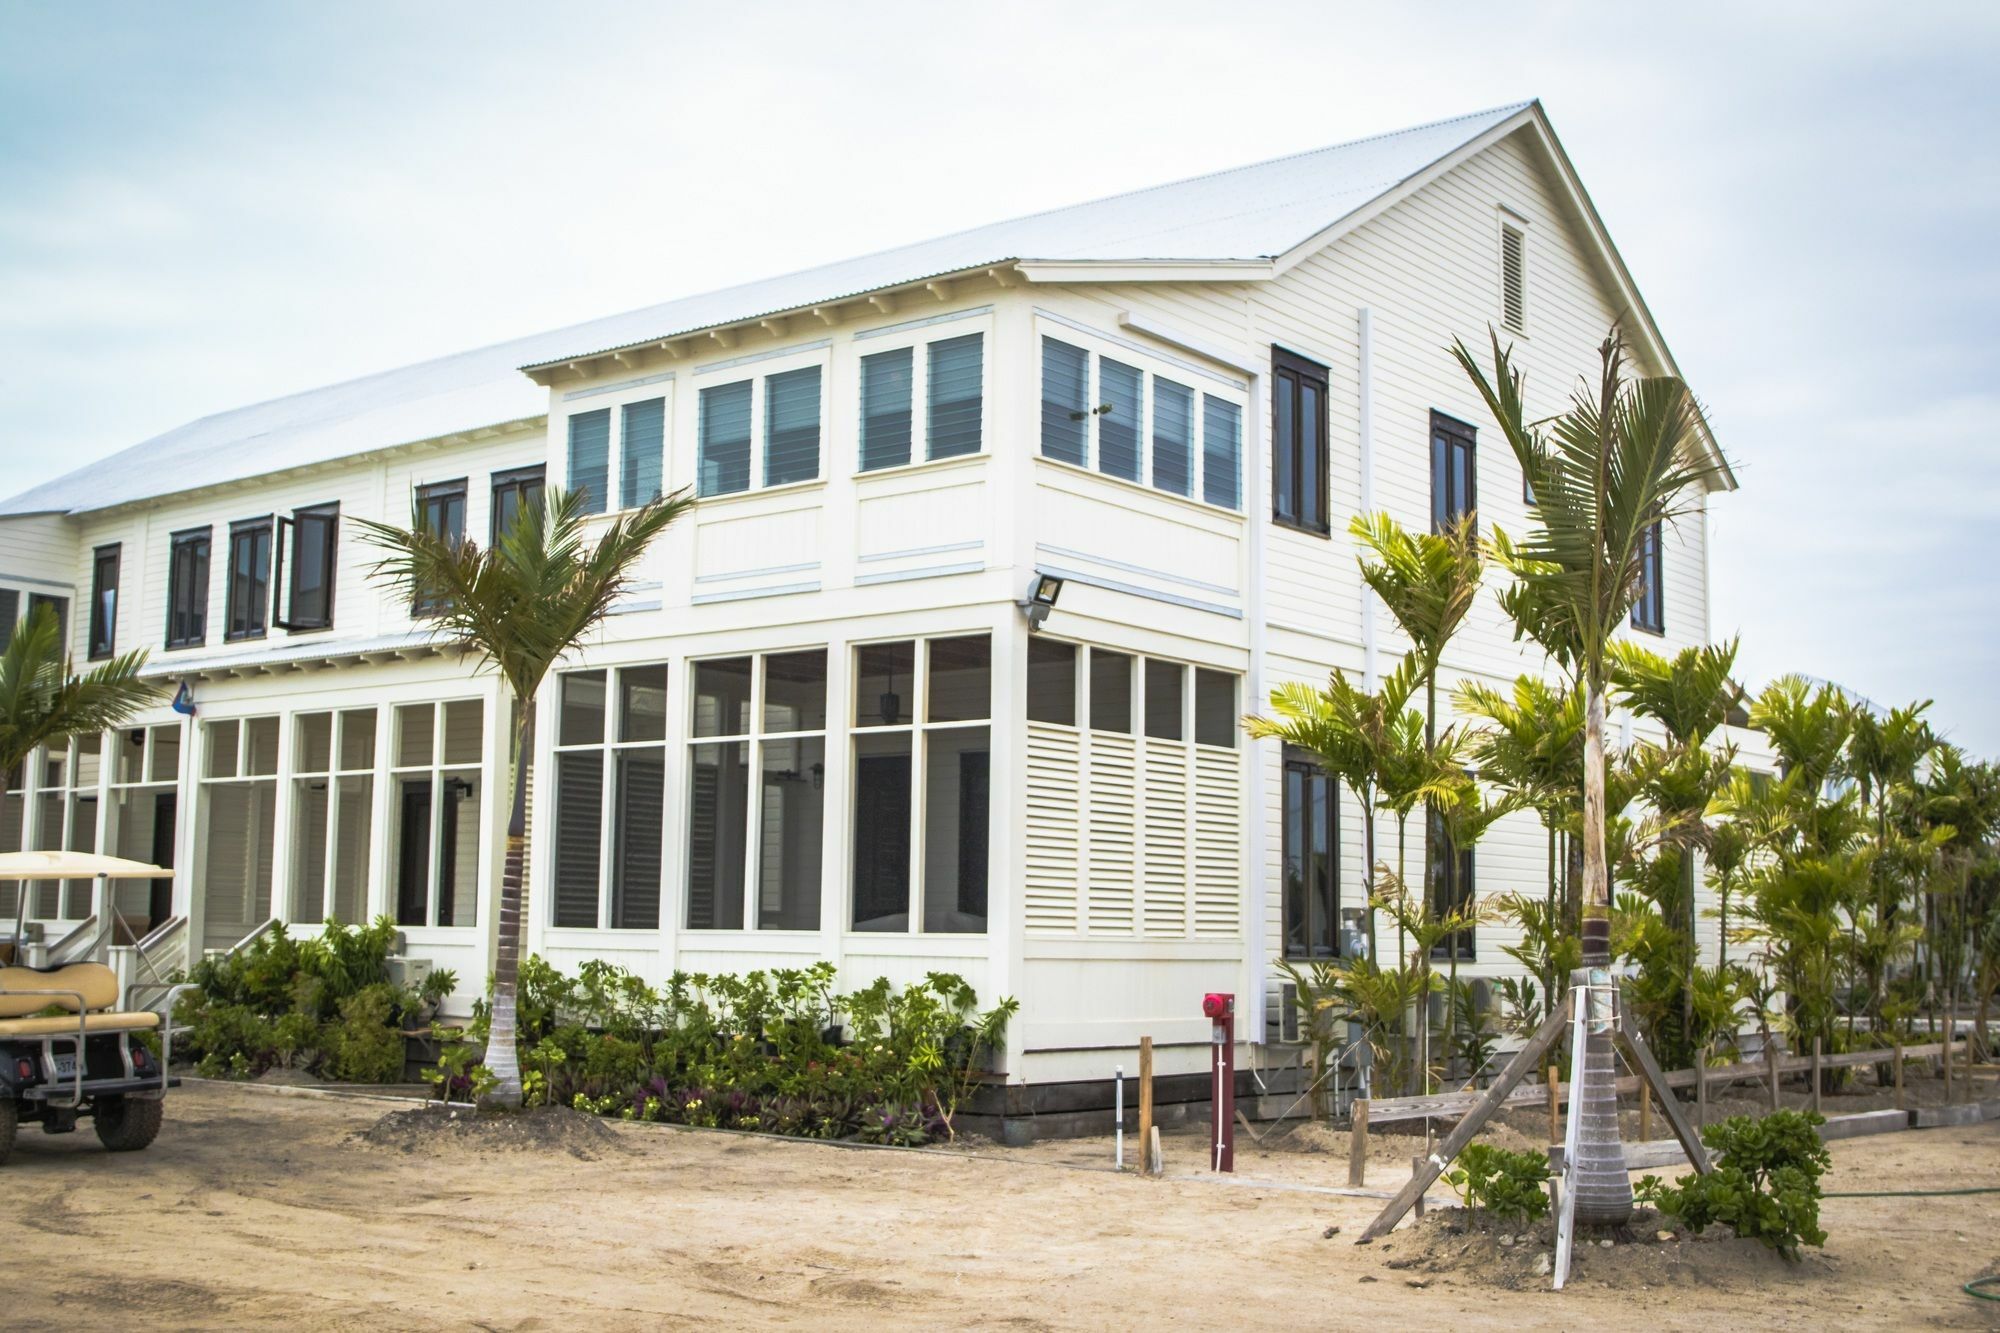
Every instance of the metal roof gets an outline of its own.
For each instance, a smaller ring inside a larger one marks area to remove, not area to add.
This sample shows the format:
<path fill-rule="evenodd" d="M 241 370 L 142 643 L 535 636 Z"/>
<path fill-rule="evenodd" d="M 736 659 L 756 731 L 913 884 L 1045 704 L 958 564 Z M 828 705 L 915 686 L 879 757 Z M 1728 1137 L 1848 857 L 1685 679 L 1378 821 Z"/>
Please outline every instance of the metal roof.
<path fill-rule="evenodd" d="M 519 372 L 521 367 L 555 362 L 833 301 L 914 281 L 1012 261 L 1129 262 L 1214 262 L 1270 260 L 1297 246 L 1532 105 L 1521 103 L 1002 222 L 903 247 L 632 311 L 202 418 L 0 502 L 0 515 L 95 510 L 533 417 L 547 411 L 547 391 Z"/>

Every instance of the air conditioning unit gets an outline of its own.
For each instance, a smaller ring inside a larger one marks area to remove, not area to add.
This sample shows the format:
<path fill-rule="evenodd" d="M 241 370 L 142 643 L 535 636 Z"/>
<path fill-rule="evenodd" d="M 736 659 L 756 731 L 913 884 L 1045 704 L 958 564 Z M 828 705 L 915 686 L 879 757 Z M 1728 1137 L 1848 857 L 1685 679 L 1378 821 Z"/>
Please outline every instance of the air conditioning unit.
<path fill-rule="evenodd" d="M 384 964 L 388 979 L 391 983 L 414 990 L 419 989 L 434 969 L 434 964 L 429 960 L 390 956 Z"/>

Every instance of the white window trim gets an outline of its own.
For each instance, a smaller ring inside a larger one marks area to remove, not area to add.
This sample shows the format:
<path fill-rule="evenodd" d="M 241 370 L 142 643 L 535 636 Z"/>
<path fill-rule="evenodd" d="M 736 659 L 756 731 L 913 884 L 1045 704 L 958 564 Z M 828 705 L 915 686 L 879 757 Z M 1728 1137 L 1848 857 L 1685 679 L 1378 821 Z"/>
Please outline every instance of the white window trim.
<path fill-rule="evenodd" d="M 790 352 L 781 351 L 758 357 L 742 368 L 742 374 L 721 375 L 722 366 L 695 369 L 695 376 L 715 374 L 720 377 L 698 385 L 690 398 L 693 406 L 690 486 L 703 501 L 725 501 L 740 497 L 823 484 L 830 474 L 828 455 L 830 442 L 828 402 L 835 388 L 830 344 L 821 342 Z M 818 461 L 814 476 L 772 486 L 766 479 L 766 453 L 767 387 L 770 377 L 817 365 L 820 369 Z M 728 387 L 746 382 L 752 384 L 750 424 L 750 482 L 744 489 L 705 495 L 700 494 L 701 449 L 700 406 L 702 392 Z"/>
<path fill-rule="evenodd" d="M 942 316 L 886 330 L 860 333 L 852 340 L 855 378 L 852 394 L 855 413 L 854 450 L 850 471 L 857 477 L 876 477 L 922 466 L 942 465 L 986 456 L 991 452 L 992 412 L 991 376 L 995 337 L 990 307 L 981 310 Z M 982 337 L 980 447 L 976 452 L 939 459 L 931 457 L 929 390 L 930 345 L 976 334 Z M 864 425 L 861 371 L 861 359 L 908 349 L 912 352 L 910 460 L 867 470 L 861 467 Z"/>
<path fill-rule="evenodd" d="M 492 794 L 487 790 L 484 760 L 487 747 L 487 732 L 492 722 L 484 695 L 466 695 L 390 703 L 389 753 L 377 756 L 376 770 L 387 789 L 390 820 L 395 821 L 394 838 L 384 838 L 380 845 L 386 849 L 399 846 L 401 812 L 399 798 L 403 777 L 428 774 L 433 795 L 426 866 L 426 901 L 424 922 L 400 928 L 469 933 L 480 928 L 482 912 L 479 871 L 487 856 L 485 807 Z M 479 784 L 478 842 L 475 863 L 474 922 L 436 925 L 441 887 L 438 872 L 442 824 L 442 802 L 437 796 L 446 777 L 471 773 Z M 446 763 L 444 756 L 446 710 L 450 704 L 470 702 L 480 710 L 480 756 L 467 762 Z M 426 706 L 432 706 L 432 738 L 429 763 L 420 765 L 398 764 L 402 709 Z M 393 917 L 396 888 L 392 877 L 398 860 L 391 854 L 385 910 Z"/>
<path fill-rule="evenodd" d="M 324 778 L 328 784 L 320 921 L 334 917 L 340 822 L 339 781 L 344 778 L 369 777 L 368 802 L 372 828 L 376 798 L 376 784 L 381 783 L 382 756 L 377 753 L 381 704 L 303 710 L 290 715 L 294 734 L 292 754 L 304 759 L 303 735 L 306 718 L 324 714 L 330 717 L 328 767 L 324 769 L 295 766 L 289 776 L 293 806 L 290 828 L 295 833 L 302 827 L 298 779 Z M 364 725 L 370 744 L 370 765 L 350 769 L 342 764 L 343 740 L 350 725 Z M 373 846 L 361 848 L 364 858 L 361 868 L 361 922 L 342 922 L 347 925 L 367 925 L 369 888 L 374 851 Z M 282 916 L 289 921 L 297 918 L 289 901 Z M 433 818 L 432 858 L 437 850 L 436 821 Z M 287 884 L 288 894 L 295 894 L 297 885 Z"/>
<path fill-rule="evenodd" d="M 609 428 L 607 438 L 607 492 L 604 509 L 590 517 L 604 520 L 635 508 L 622 505 L 622 479 L 625 448 L 625 407 L 656 399 L 662 399 L 661 478 L 662 495 L 672 493 L 675 472 L 672 466 L 675 400 L 675 373 L 667 372 L 659 377 L 594 391 L 574 403 L 567 403 L 560 419 L 551 418 L 549 437 L 552 451 L 559 450 L 563 489 L 575 490 L 569 441 L 571 417 L 609 409 Z M 494 472 L 514 471 L 521 466 L 534 466 L 529 463 L 487 470 L 487 505 L 491 504 L 491 477 Z M 467 533 L 474 531 L 470 481 L 468 477 Z"/>

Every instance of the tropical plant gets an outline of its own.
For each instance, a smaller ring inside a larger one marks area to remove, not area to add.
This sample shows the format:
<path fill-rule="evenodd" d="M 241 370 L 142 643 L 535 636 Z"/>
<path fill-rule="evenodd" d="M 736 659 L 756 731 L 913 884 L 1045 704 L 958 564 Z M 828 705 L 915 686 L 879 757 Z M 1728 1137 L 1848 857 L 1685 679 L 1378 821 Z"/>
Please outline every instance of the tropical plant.
<path fill-rule="evenodd" d="M 1759 1240 L 1789 1260 L 1797 1260 L 1801 1244 L 1823 1246 L 1827 1235 L 1818 1226 L 1819 1180 L 1831 1161 L 1817 1128 L 1825 1118 L 1813 1112 L 1778 1111 L 1761 1118 L 1735 1116 L 1704 1128 L 1701 1136 L 1713 1155 L 1711 1172 L 1687 1175 L 1671 1186 L 1648 1174 L 1638 1185 L 1638 1197 L 1699 1234 L 1712 1224 L 1729 1225 L 1737 1236 Z"/>
<path fill-rule="evenodd" d="M 62 622 L 52 607 L 38 604 L 17 625 L 4 651 L 0 651 L 0 776 L 13 773 L 41 746 L 64 743 L 69 737 L 119 728 L 138 711 L 158 700 L 164 691 L 140 674 L 148 656 L 143 648 L 122 654 L 77 674 L 65 650 Z"/>
<path fill-rule="evenodd" d="M 1544 1153 L 1506 1150 L 1482 1141 L 1468 1144 L 1457 1156 L 1453 1169 L 1445 1173 L 1444 1180 L 1456 1190 L 1468 1208 L 1482 1208 L 1496 1220 L 1529 1223 L 1545 1217 L 1550 1209 L 1546 1186 L 1551 1172 Z"/>
<path fill-rule="evenodd" d="M 516 1033 L 519 966 L 527 893 L 524 869 L 526 826 L 524 763 L 530 752 L 538 692 L 558 660 L 579 648 L 630 587 L 649 544 L 695 502 L 683 490 L 607 520 L 593 542 L 583 492 L 549 489 L 543 508 L 526 507 L 490 548 L 429 529 L 418 510 L 409 529 L 360 519 L 365 536 L 386 553 L 373 569 L 374 577 L 432 611 L 426 622 L 435 638 L 456 647 L 499 675 L 508 690 L 513 718 L 509 763 L 510 813 L 498 913 L 491 1019 L 485 1060 L 496 1079 L 492 1100 L 504 1105 L 519 1105 L 523 1089 Z"/>
<path fill-rule="evenodd" d="M 1575 390 L 1567 410 L 1543 422 L 1530 421 L 1523 397 L 1524 379 L 1494 333 L 1490 379 L 1461 340 L 1453 352 L 1495 418 L 1514 453 L 1529 489 L 1532 526 L 1521 540 L 1496 549 L 1516 588 L 1505 603 L 1557 659 L 1572 662 L 1585 702 L 1583 798 L 1584 958 L 1588 966 L 1608 965 L 1610 894 L 1606 833 L 1604 726 L 1611 640 L 1626 619 L 1646 577 L 1641 557 L 1647 541 L 1692 506 L 1691 494 L 1721 471 L 1721 463 L 1704 454 L 1703 428 L 1693 395 L 1677 376 L 1629 376 L 1623 334 L 1614 327 L 1601 344 L 1598 379 Z M 1610 1139 L 1579 1155 L 1578 1215 L 1591 1222 L 1620 1223 L 1631 1214 L 1630 1187 L 1621 1166 L 1615 1123 L 1606 1118 L 1600 1128 Z M 1602 1084 L 1614 1078 L 1610 1035 L 1594 1033 L 1583 1079 Z"/>

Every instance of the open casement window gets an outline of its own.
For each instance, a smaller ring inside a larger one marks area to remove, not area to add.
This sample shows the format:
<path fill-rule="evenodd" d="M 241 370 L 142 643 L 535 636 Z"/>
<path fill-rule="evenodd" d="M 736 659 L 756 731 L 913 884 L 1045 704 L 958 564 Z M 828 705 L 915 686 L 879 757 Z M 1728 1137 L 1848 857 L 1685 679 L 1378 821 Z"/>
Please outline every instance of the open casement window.
<path fill-rule="evenodd" d="M 1654 634 L 1664 634 L 1663 582 L 1664 578 L 1661 522 L 1656 520 L 1645 528 L 1641 535 L 1639 555 L 1640 579 L 1631 614 L 1631 623 L 1634 628 Z"/>
<path fill-rule="evenodd" d="M 171 537 L 168 584 L 168 608 L 165 643 L 168 648 L 198 646 L 205 642 L 209 589 L 211 530 L 204 528 L 175 534 Z"/>
<path fill-rule="evenodd" d="M 1476 429 L 1469 424 L 1434 411 L 1431 415 L 1431 466 L 1432 532 L 1441 533 L 1462 519 L 1470 517 L 1476 522 L 1477 496 L 1476 451 Z"/>
<path fill-rule="evenodd" d="M 467 484 L 464 478 L 420 487 L 416 493 L 414 516 L 419 529 L 434 534 L 455 545 L 465 540 Z M 413 596 L 412 614 L 416 616 L 434 616 L 444 609 L 445 599 L 434 591 L 426 590 Z"/>
<path fill-rule="evenodd" d="M 277 558 L 276 584 L 280 601 L 272 623 L 291 632 L 330 629 L 333 619 L 339 506 L 332 504 L 303 509 L 277 519 L 275 542 Z"/>
<path fill-rule="evenodd" d="M 490 544 L 497 545 L 525 510 L 542 508 L 545 502 L 545 467 L 539 465 L 491 474 L 491 492 Z"/>
<path fill-rule="evenodd" d="M 96 548 L 93 560 L 93 579 L 89 629 L 89 657 L 93 660 L 107 659 L 114 654 L 120 575 L 120 548 L 118 543 Z"/>
<path fill-rule="evenodd" d="M 1327 435 L 1327 367 L 1274 346 L 1272 378 L 1273 412 L 1273 518 L 1279 523 L 1319 535 L 1328 535 L 1331 529 L 1328 504 L 1329 462 Z"/>
<path fill-rule="evenodd" d="M 273 552 L 273 520 L 267 517 L 233 524 L 230 531 L 226 575 L 226 615 L 225 640 L 231 641 L 264 637 L 266 632 L 270 606 L 271 568 Z"/>

